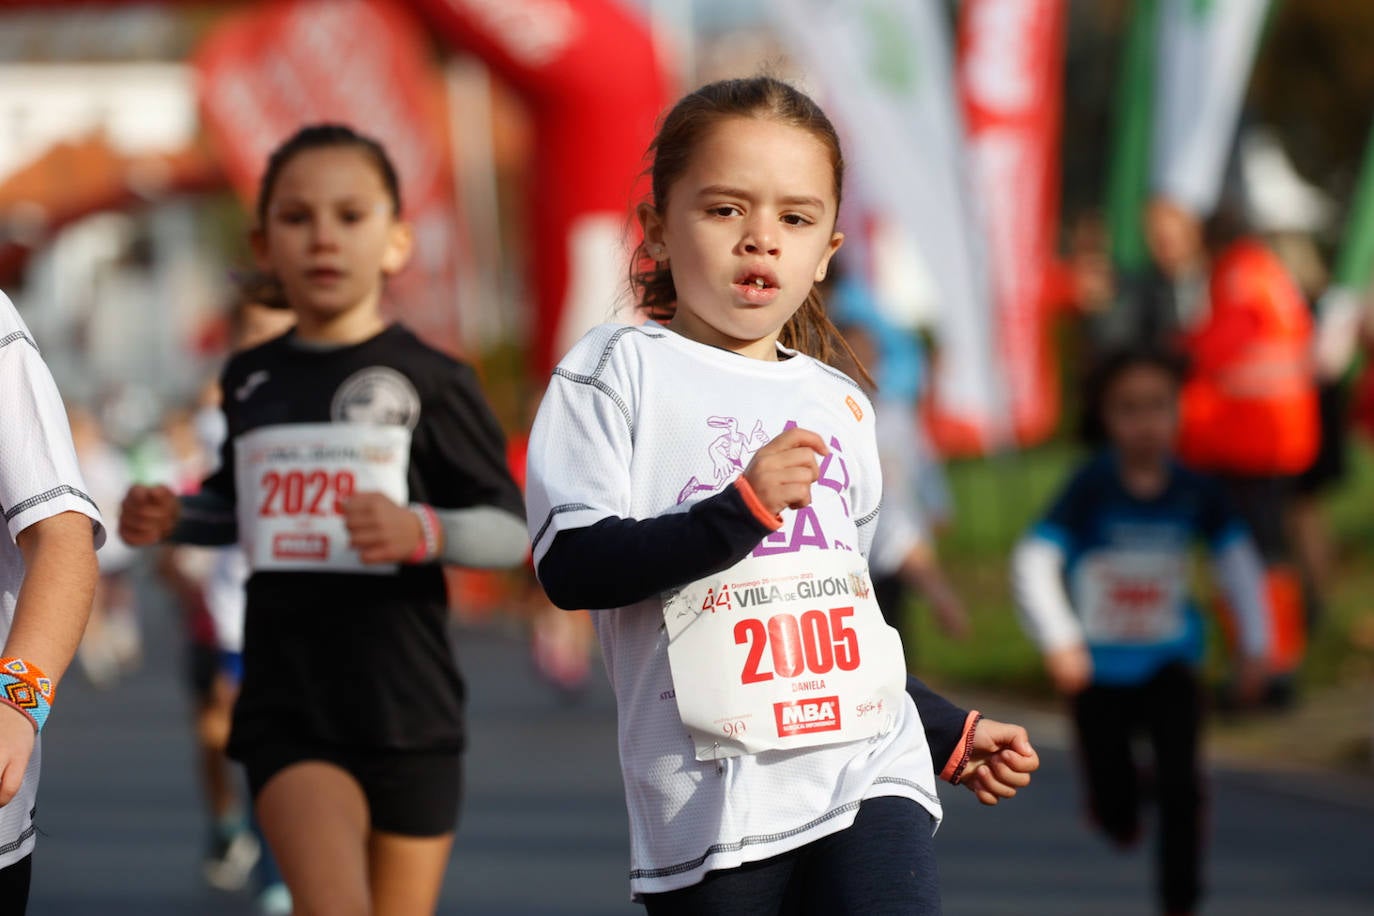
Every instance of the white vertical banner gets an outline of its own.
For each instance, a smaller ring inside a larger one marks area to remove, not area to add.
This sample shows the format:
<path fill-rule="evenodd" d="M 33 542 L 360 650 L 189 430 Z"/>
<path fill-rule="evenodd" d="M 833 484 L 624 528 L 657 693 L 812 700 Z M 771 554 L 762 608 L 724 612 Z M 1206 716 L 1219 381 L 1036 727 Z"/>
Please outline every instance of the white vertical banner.
<path fill-rule="evenodd" d="M 900 228 L 916 245 L 909 257 L 919 258 L 935 289 L 940 356 L 934 367 L 935 413 L 953 420 L 983 452 L 1007 442 L 1009 429 L 1003 377 L 996 355 L 985 235 L 969 174 L 958 98 L 954 89 L 950 26 L 942 3 L 926 0 L 769 0 L 769 7 L 806 76 L 820 88 L 826 110 L 845 138 L 850 181 L 846 193 L 859 199 L 859 207 Z"/>
<path fill-rule="evenodd" d="M 1214 211 L 1223 185 L 1227 161 L 1269 5 L 1269 0 L 1160 0 L 1158 33 L 1152 162 L 1152 192 L 1167 198 L 1195 215 L 1206 217 Z"/>

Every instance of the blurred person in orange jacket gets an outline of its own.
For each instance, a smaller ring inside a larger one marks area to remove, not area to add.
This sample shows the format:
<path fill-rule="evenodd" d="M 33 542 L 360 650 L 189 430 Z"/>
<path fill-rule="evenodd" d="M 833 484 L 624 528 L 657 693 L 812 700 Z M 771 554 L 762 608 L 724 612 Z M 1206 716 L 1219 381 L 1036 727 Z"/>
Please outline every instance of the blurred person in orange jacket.
<path fill-rule="evenodd" d="M 1320 435 L 1316 382 L 1311 362 L 1312 320 L 1300 291 L 1278 258 L 1257 238 L 1247 235 L 1234 207 L 1226 202 L 1205 226 L 1192 214 L 1168 200 L 1156 198 L 1146 213 L 1146 236 L 1154 261 L 1173 289 L 1180 343 L 1193 364 L 1182 392 L 1179 453 L 1186 464 L 1221 477 L 1252 532 L 1264 560 L 1271 610 L 1269 702 L 1280 704 L 1291 696 L 1293 677 L 1302 660 L 1306 642 L 1305 613 L 1285 523 L 1294 477 L 1308 469 L 1316 456 Z"/>

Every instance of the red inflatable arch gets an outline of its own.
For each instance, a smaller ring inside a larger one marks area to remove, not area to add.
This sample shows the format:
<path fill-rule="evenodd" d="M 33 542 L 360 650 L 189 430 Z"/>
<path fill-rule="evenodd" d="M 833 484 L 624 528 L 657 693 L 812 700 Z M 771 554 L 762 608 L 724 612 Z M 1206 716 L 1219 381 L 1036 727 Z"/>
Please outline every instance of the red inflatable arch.
<path fill-rule="evenodd" d="M 532 365 L 545 374 L 581 330 L 610 315 L 616 295 L 623 287 L 626 218 L 638 192 L 644 154 L 660 112 L 669 100 L 667 83 L 646 22 L 618 0 L 397 0 L 394 5 L 412 8 L 452 47 L 474 53 L 525 99 L 532 114 L 535 139 L 534 183 L 529 192 L 529 238 L 525 254 L 535 293 L 538 325 L 529 333 Z M 134 0 L 93 3 L 76 0 L 0 0 L 0 8 L 65 5 L 85 7 L 127 5 Z"/>

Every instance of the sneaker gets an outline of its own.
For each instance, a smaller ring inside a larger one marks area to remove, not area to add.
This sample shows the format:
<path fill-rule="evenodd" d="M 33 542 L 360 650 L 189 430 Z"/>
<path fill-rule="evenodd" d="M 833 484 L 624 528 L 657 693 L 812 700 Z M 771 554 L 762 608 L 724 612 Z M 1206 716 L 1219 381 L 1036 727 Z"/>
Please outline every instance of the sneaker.
<path fill-rule="evenodd" d="M 208 884 L 217 889 L 227 891 L 237 891 L 244 887 L 261 854 L 261 845 L 251 831 L 245 829 L 236 832 L 227 838 L 217 837 L 210 854 L 203 863 L 203 874 Z"/>

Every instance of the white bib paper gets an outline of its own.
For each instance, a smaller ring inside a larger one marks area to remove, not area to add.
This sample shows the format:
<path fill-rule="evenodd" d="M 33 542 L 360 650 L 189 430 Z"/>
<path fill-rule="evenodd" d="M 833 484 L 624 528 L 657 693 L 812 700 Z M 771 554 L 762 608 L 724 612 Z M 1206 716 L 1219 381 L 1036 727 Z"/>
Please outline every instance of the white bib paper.
<path fill-rule="evenodd" d="M 905 693 L 906 666 L 899 634 L 884 621 L 873 594 L 866 563 L 859 554 L 836 550 L 748 558 L 727 570 L 691 584 L 665 596 L 664 615 L 669 641 L 669 657 L 679 714 L 694 739 L 698 761 L 776 750 L 861 741 L 891 729 Z"/>
<path fill-rule="evenodd" d="M 1178 553 L 1131 550 L 1101 554 L 1085 560 L 1075 576 L 1077 604 L 1082 617 L 1085 635 L 1089 641 L 1109 643 L 1157 643 L 1177 636 L 1184 630 L 1183 602 L 1186 574 L 1184 562 Z"/>
<path fill-rule="evenodd" d="M 410 431 L 402 426 L 352 423 L 314 423 L 264 427 L 236 439 L 237 513 L 241 540 L 254 571 L 318 571 L 382 574 L 396 572 L 396 564 L 364 564 L 350 544 L 341 511 L 341 503 L 355 493 L 379 492 L 401 505 L 407 504 Z"/>

